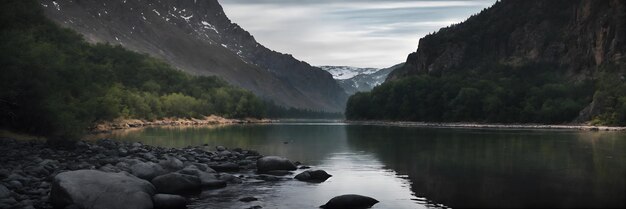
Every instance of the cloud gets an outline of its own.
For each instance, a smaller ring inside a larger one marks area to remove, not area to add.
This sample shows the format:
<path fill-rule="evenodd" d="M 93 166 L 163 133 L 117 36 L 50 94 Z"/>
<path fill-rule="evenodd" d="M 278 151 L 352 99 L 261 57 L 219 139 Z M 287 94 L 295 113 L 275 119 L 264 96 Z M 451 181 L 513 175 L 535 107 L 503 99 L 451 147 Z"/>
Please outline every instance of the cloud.
<path fill-rule="evenodd" d="M 384 0 L 346 0 L 342 1 L 332 0 L 223 0 L 221 2 L 229 18 L 251 32 L 259 42 L 271 49 L 285 53 L 293 54 L 297 58 L 315 65 L 346 65 L 364 67 L 387 67 L 405 61 L 407 55 L 416 50 L 419 38 L 442 27 L 462 21 L 471 15 L 493 4 L 496 0 L 436 1 Z"/>

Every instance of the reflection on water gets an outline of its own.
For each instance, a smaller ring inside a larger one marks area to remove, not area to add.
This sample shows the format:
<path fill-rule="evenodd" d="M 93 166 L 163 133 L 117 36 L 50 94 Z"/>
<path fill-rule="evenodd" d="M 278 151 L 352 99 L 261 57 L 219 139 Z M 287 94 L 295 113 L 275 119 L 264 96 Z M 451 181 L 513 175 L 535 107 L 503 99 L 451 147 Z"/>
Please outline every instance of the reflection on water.
<path fill-rule="evenodd" d="M 261 203 L 255 203 L 267 208 L 315 208 L 333 196 L 348 193 L 357 193 L 372 196 L 382 201 L 374 208 L 414 208 L 438 206 L 461 207 L 626 207 L 626 134 L 619 132 L 599 132 L 528 130 L 435 129 L 404 127 L 368 126 L 337 123 L 290 123 L 286 124 L 252 125 L 184 128 L 151 128 L 114 133 L 113 137 L 123 140 L 140 141 L 149 144 L 174 147 L 205 144 L 254 149 L 266 155 L 280 155 L 326 170 L 335 176 L 320 185 L 294 181 L 267 184 L 248 192 L 261 199 Z M 232 206 L 232 202 L 217 203 L 206 200 L 204 206 L 211 208 Z"/>

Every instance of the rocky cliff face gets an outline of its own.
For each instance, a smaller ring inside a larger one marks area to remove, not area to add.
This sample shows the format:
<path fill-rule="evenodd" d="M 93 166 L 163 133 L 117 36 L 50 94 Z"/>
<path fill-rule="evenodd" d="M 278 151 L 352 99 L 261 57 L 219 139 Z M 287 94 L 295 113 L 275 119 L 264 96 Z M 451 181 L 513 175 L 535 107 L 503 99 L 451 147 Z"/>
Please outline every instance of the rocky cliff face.
<path fill-rule="evenodd" d="M 591 0 L 562 0 L 546 1 L 534 0 L 526 1 L 504 0 L 459 24 L 445 28 L 420 40 L 418 50 L 408 56 L 406 65 L 390 74 L 387 80 L 394 80 L 413 75 L 424 74 L 437 75 L 452 74 L 456 71 L 468 71 L 493 64 L 499 64 L 512 67 L 517 67 L 537 63 L 549 64 L 565 72 L 564 77 L 572 82 L 594 81 L 601 69 L 611 68 L 613 76 L 621 79 L 623 84 L 626 70 L 626 1 L 618 0 L 595 1 Z M 595 96 L 593 102 L 579 114 L 577 122 L 589 121 L 594 116 L 605 110 L 606 102 L 599 101 Z"/>
<path fill-rule="evenodd" d="M 261 45 L 246 31 L 228 19 L 217 0 L 162 0 L 156 1 L 134 0 L 107 0 L 103 1 L 91 0 L 40 0 L 47 16 L 63 26 L 73 29 L 84 35 L 86 39 L 92 42 L 105 42 L 121 45 L 132 50 L 149 54 L 163 59 L 180 69 L 198 75 L 218 75 L 233 84 L 250 90 L 262 97 L 273 100 L 278 104 L 293 107 L 327 111 L 342 111 L 347 96 L 330 74 L 294 58 L 290 55 L 278 53 Z"/>
<path fill-rule="evenodd" d="M 393 80 L 411 75 L 427 73 L 436 75 L 450 73 L 456 70 L 469 70 L 478 66 L 493 63 L 518 66 L 530 63 L 550 63 L 567 70 L 569 76 L 574 82 L 591 77 L 597 68 L 604 65 L 618 65 L 622 75 L 625 71 L 626 52 L 626 2 L 619 0 L 596 1 L 592 0 L 519 1 L 513 0 L 503 0 L 477 15 L 471 17 L 465 22 L 442 29 L 438 32 L 422 38 L 419 43 L 419 49 L 414 53 L 410 54 L 404 67 L 391 73 L 388 80 Z"/>

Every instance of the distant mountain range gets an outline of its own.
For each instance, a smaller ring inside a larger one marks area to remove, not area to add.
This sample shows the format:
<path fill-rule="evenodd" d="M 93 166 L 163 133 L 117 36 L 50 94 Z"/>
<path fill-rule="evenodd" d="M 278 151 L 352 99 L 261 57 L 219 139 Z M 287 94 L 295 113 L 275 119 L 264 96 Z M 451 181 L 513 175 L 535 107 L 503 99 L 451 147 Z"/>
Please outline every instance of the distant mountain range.
<path fill-rule="evenodd" d="M 133 0 L 106 1 L 90 0 L 40 0 L 48 17 L 63 26 L 75 30 L 84 35 L 89 42 L 119 44 L 126 48 L 139 52 L 146 53 L 165 60 L 181 70 L 198 75 L 216 75 L 235 85 L 245 88 L 264 98 L 283 106 L 334 112 L 343 111 L 347 95 L 330 74 L 297 59 L 290 55 L 273 51 L 258 43 L 251 34 L 229 20 L 217 0 L 188 1 L 172 0 L 149 1 Z"/>
<path fill-rule="evenodd" d="M 358 92 L 366 92 L 371 90 L 375 87 L 383 83 L 387 77 L 387 75 L 397 68 L 401 67 L 404 63 L 398 64 L 388 68 L 379 69 L 377 68 L 362 68 L 346 66 L 320 66 L 318 67 L 332 74 L 339 84 L 345 91 L 349 96 Z"/>

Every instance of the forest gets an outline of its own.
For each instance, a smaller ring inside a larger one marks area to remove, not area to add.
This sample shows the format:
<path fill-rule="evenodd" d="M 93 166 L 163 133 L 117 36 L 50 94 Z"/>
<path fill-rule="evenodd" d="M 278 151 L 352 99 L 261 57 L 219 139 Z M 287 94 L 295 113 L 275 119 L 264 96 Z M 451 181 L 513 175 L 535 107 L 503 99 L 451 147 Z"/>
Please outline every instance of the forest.
<path fill-rule="evenodd" d="M 544 63 L 536 63 L 518 67 L 495 64 L 470 70 L 460 70 L 440 75 L 416 75 L 385 83 L 370 92 L 356 94 L 349 99 L 346 111 L 346 118 L 353 120 L 388 120 L 442 122 L 480 122 L 503 123 L 536 123 L 555 124 L 570 123 L 576 120 L 580 112 L 590 104 L 592 100 L 596 102 L 596 107 L 601 107 L 600 112 L 595 112 L 591 123 L 595 125 L 626 125 L 626 85 L 615 76 L 617 69 L 610 66 L 601 67 L 595 80 L 590 79 L 578 82 L 571 82 L 567 79 L 566 72 L 557 66 Z"/>

